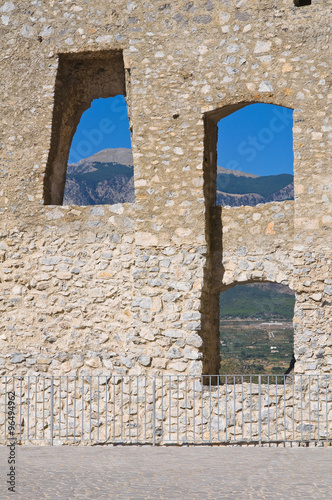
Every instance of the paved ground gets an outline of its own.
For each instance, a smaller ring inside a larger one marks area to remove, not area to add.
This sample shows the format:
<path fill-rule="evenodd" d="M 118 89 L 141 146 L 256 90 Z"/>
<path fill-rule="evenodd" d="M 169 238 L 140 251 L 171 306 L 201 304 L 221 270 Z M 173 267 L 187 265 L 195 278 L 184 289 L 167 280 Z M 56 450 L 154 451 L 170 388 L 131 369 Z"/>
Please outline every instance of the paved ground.
<path fill-rule="evenodd" d="M 121 446 L 69 447 L 17 447 L 16 493 L 7 492 L 5 475 L 8 471 L 7 457 L 9 449 L 0 445 L 0 500 L 9 499 L 37 500 L 46 498 L 51 499 L 182 499 L 302 499 L 332 499 L 332 448 L 307 448 L 207 447 L 203 446 L 191 447 L 125 447 Z"/>

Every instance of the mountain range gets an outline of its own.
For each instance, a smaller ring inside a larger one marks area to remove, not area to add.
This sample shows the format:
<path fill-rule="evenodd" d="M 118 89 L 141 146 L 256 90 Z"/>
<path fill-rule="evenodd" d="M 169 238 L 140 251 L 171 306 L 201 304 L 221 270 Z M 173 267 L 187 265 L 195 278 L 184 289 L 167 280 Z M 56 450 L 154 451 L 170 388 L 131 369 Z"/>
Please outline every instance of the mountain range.
<path fill-rule="evenodd" d="M 135 199 L 133 169 L 133 158 L 131 149 L 125 148 L 118 148 L 114 149 L 105 149 L 85 159 L 83 159 L 76 164 L 68 164 L 63 204 L 66 205 L 85 205 L 108 204 L 123 203 L 128 202 L 133 203 Z"/>
<path fill-rule="evenodd" d="M 68 164 L 63 205 L 89 205 L 122 203 L 135 201 L 133 173 L 133 158 L 131 149 L 125 148 L 103 150 L 75 164 Z M 218 167 L 217 172 L 217 205 L 224 205 L 236 206 L 247 205 L 254 206 L 260 203 L 289 200 L 294 198 L 293 175 L 287 174 L 260 176 Z"/>
<path fill-rule="evenodd" d="M 217 170 L 217 205 L 224 205 L 236 206 L 247 205 L 254 206 L 260 203 L 265 203 L 275 201 L 281 201 L 294 199 L 294 194 L 293 175 L 287 174 L 260 176 L 218 167 Z"/>

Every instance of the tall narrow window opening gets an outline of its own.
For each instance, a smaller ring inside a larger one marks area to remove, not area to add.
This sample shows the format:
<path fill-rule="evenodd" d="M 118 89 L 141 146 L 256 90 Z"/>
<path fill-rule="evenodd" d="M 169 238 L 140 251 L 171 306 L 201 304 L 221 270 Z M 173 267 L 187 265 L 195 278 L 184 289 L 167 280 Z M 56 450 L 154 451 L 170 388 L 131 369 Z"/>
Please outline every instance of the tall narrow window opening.
<path fill-rule="evenodd" d="M 202 301 L 202 332 L 203 374 L 212 375 L 219 372 L 221 360 L 220 355 L 219 307 L 220 303 L 220 293 L 224 288 L 224 282 L 222 220 L 222 205 L 238 206 L 281 201 L 293 199 L 293 110 L 268 104 L 243 102 L 207 112 L 205 116 L 204 186 L 206 210 L 206 239 L 208 246 Z M 278 155 L 280 151 L 287 151 L 286 158 Z M 253 237 L 253 253 L 255 250 L 255 242 Z M 289 365 L 291 360 L 287 359 Z"/>

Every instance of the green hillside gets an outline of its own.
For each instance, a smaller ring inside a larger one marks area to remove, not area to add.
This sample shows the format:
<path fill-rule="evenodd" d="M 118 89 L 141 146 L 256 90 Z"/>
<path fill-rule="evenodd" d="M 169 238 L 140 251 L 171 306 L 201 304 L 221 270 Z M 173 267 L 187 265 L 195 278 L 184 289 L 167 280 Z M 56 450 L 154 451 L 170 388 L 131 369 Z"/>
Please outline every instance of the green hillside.
<path fill-rule="evenodd" d="M 273 285 L 257 284 L 252 285 L 239 285 L 220 294 L 220 318 L 258 318 L 266 320 L 277 319 L 292 320 L 294 313 L 295 298 L 293 294 L 281 292 L 273 289 Z"/>
<path fill-rule="evenodd" d="M 217 190 L 225 193 L 234 194 L 243 194 L 256 193 L 264 197 L 269 197 L 274 193 L 287 186 L 293 182 L 293 176 L 290 174 L 284 174 L 265 176 L 255 178 L 242 176 L 236 176 L 233 174 L 218 173 L 217 178 Z"/>
<path fill-rule="evenodd" d="M 220 374 L 234 374 L 273 373 L 284 374 L 289 367 L 293 359 L 294 330 L 292 323 L 295 299 L 292 290 L 277 284 L 265 283 L 239 285 L 220 294 L 220 322 L 219 320 L 221 362 L 220 367 Z"/>

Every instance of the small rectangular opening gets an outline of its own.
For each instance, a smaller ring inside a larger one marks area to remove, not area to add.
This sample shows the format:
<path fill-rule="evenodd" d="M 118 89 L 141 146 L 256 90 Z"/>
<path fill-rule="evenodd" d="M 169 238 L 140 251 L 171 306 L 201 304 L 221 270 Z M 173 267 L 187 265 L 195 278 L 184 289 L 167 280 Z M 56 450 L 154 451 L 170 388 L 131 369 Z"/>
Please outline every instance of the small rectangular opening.
<path fill-rule="evenodd" d="M 304 6 L 311 5 L 311 0 L 294 0 L 294 5 L 298 7 Z"/>

